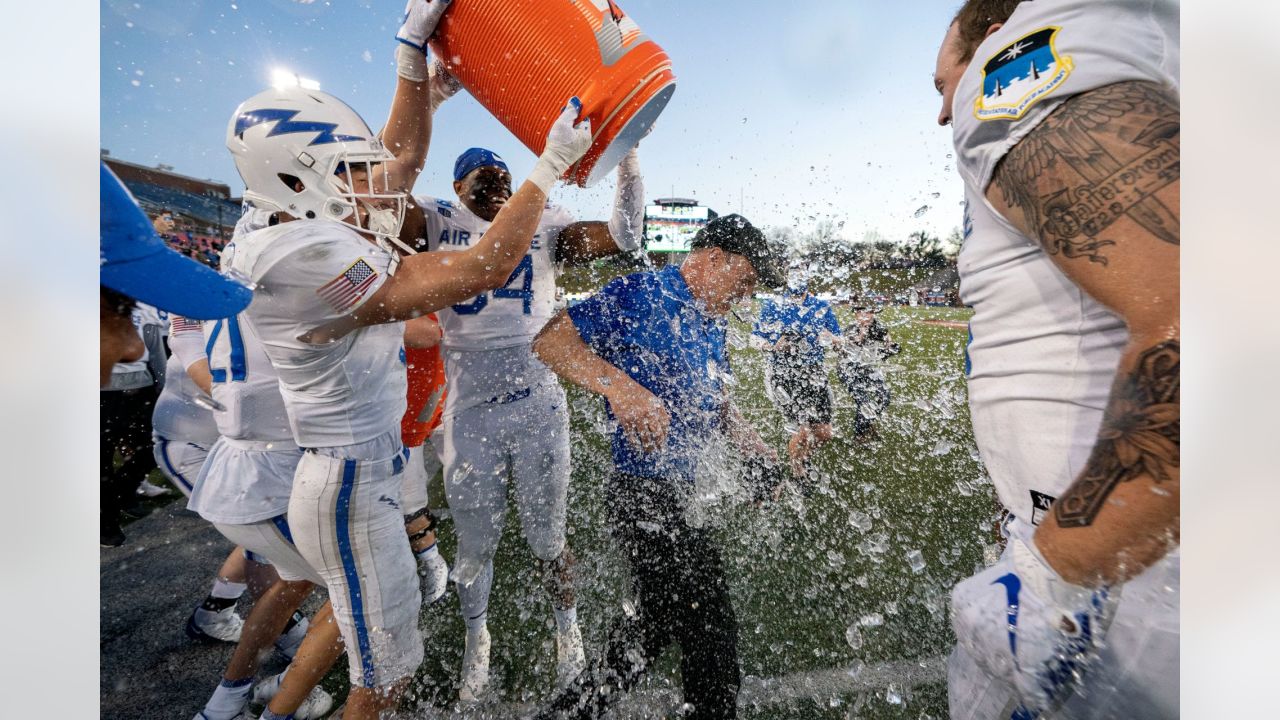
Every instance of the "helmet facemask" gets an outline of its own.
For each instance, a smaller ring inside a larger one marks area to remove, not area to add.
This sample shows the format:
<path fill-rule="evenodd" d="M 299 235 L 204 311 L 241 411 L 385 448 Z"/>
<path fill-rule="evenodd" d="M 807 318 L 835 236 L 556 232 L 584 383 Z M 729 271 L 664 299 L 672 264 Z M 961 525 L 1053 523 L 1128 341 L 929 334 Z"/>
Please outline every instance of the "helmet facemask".
<path fill-rule="evenodd" d="M 348 221 L 358 229 L 372 236 L 391 251 L 389 243 L 409 254 L 416 254 L 414 250 L 400 241 L 399 236 L 406 212 L 407 198 L 403 192 L 392 189 L 386 162 L 395 158 L 384 149 L 381 155 L 345 153 L 333 156 L 327 182 L 332 189 L 325 207 L 325 216 L 333 220 Z M 356 176 L 364 176 L 365 181 L 357 182 Z"/>

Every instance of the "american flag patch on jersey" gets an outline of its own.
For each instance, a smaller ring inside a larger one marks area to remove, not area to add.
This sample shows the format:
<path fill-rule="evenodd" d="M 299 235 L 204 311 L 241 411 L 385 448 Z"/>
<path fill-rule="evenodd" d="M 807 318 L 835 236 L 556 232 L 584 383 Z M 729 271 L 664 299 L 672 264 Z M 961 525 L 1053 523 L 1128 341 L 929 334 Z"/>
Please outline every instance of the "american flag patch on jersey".
<path fill-rule="evenodd" d="M 171 315 L 171 334 L 188 333 L 202 333 L 202 325 L 200 321 L 193 320 L 177 315 Z"/>
<path fill-rule="evenodd" d="M 338 312 L 346 312 L 356 304 L 378 277 L 378 273 L 363 259 L 358 259 L 341 274 L 317 290 L 317 294 Z"/>

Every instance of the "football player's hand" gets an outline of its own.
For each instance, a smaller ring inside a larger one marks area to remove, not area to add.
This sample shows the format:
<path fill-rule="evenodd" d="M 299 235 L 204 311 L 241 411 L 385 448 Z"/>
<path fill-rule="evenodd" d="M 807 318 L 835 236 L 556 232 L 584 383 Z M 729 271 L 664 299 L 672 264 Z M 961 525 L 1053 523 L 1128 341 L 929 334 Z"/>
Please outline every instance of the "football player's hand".
<path fill-rule="evenodd" d="M 670 425 L 670 416 L 660 400 L 652 392 L 635 382 L 629 382 L 615 387 L 606 397 L 614 415 L 625 434 L 632 443 L 648 453 L 664 447 Z"/>
<path fill-rule="evenodd" d="M 434 33 L 443 15 L 453 0 L 408 0 L 405 10 L 405 17 L 395 37 L 399 42 L 417 49 L 425 54 L 427 50 L 427 42 Z"/>
<path fill-rule="evenodd" d="M 791 471 L 794 476 L 802 476 L 806 470 L 806 463 L 815 446 L 810 428 L 806 426 L 801 426 L 788 442 L 788 453 Z"/>
<path fill-rule="evenodd" d="M 1013 537 L 997 564 L 958 584 L 952 592 L 952 621 L 958 643 L 990 674 L 1004 679 L 1017 688 L 1024 709 L 1030 717 L 1053 710 L 1074 691 L 1077 683 L 1096 654 L 1115 604 L 1105 589 L 1093 590 L 1065 582 L 1021 538 Z"/>
<path fill-rule="evenodd" d="M 544 149 L 528 179 L 534 182 L 546 193 L 550 190 L 571 165 L 581 158 L 591 146 L 592 140 L 591 124 L 589 118 L 584 118 L 580 123 L 576 121 L 582 110 L 582 103 L 577 96 L 569 99 L 559 116 L 549 130 Z"/>

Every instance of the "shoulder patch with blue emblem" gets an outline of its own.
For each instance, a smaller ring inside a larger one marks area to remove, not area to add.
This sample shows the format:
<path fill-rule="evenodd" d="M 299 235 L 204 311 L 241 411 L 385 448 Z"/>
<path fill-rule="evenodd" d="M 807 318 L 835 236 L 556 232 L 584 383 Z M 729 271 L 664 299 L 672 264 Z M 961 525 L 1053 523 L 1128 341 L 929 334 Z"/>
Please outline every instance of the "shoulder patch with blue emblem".
<path fill-rule="evenodd" d="M 437 199 L 436 201 L 437 211 L 440 215 L 447 218 L 451 217 L 452 209 L 452 205 L 448 200 Z"/>
<path fill-rule="evenodd" d="M 1001 48 L 986 61 L 982 71 L 982 95 L 975 101 L 974 115 L 981 121 L 1019 119 L 1035 104 L 1049 95 L 1066 80 L 1073 68 L 1071 58 L 1060 56 L 1053 44 L 1061 27 L 1050 26 L 1034 31 Z"/>

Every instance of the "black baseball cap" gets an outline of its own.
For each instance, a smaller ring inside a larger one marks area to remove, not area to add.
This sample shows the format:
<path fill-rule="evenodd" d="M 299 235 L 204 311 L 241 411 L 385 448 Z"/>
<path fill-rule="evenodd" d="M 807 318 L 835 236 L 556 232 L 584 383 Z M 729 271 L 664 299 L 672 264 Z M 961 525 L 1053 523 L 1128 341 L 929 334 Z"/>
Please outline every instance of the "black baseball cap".
<path fill-rule="evenodd" d="M 779 286 L 785 281 L 777 255 L 772 249 L 763 233 L 742 216 L 737 213 L 714 218 L 698 232 L 691 242 L 691 249 L 714 247 L 745 257 L 756 272 L 761 286 L 771 288 Z"/>

